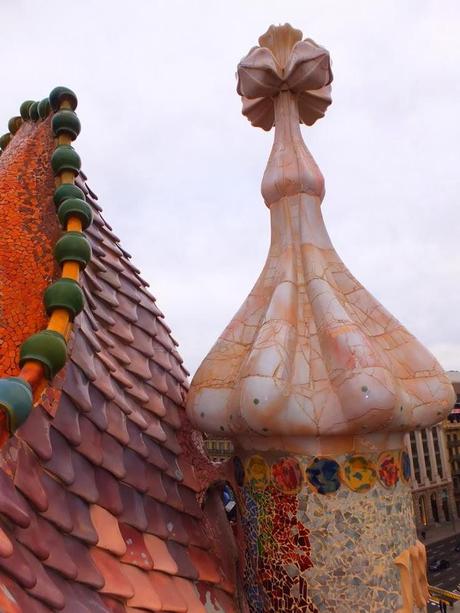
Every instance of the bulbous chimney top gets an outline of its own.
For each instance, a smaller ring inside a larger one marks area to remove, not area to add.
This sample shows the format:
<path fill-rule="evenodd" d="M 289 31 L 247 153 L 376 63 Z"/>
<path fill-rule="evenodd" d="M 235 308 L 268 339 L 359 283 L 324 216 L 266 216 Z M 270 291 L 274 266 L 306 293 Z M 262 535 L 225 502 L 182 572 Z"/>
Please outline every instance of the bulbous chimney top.
<path fill-rule="evenodd" d="M 331 102 L 330 94 L 332 75 L 328 52 L 289 25 L 270 27 L 238 65 L 238 93 L 242 96 L 243 112 L 253 125 L 268 130 L 275 126 L 274 143 L 262 184 L 262 193 L 271 215 L 271 243 L 266 264 L 252 291 L 202 363 L 192 381 L 187 408 L 189 416 L 200 430 L 233 437 L 240 446 L 253 449 L 273 448 L 316 453 L 329 449 L 331 440 L 346 440 L 345 449 L 390 447 L 387 439 L 393 434 L 433 425 L 447 415 L 456 400 L 453 389 L 438 362 L 352 275 L 336 253 L 325 227 L 320 207 L 324 194 L 324 179 L 302 139 L 299 123 L 310 125 L 323 115 Z"/>

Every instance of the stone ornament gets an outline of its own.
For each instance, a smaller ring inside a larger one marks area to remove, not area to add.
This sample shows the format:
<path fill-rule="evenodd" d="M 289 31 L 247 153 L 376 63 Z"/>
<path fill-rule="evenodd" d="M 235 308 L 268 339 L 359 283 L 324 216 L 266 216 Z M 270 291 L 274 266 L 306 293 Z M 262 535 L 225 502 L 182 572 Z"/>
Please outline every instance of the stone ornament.
<path fill-rule="evenodd" d="M 243 114 L 248 118 L 252 125 L 268 131 L 275 125 L 274 98 L 282 91 L 289 91 L 298 95 L 299 117 L 305 125 L 313 125 L 317 119 L 323 117 L 327 108 L 332 103 L 331 90 L 332 74 L 328 52 L 310 39 L 302 40 L 302 32 L 287 25 L 279 27 L 271 26 L 265 34 L 259 38 L 259 47 L 252 48 L 246 57 L 242 59 L 238 67 L 238 77 L 237 92 L 241 95 L 243 103 Z"/>
<path fill-rule="evenodd" d="M 301 454 L 321 455 L 374 452 L 402 446 L 402 432 L 430 426 L 447 415 L 455 400 L 453 388 L 433 355 L 388 312 L 353 276 L 337 254 L 328 235 L 321 213 L 321 205 L 324 195 L 324 178 L 302 139 L 299 123 L 311 124 L 323 115 L 330 101 L 331 70 L 328 52 L 309 39 L 302 40 L 300 31 L 286 25 L 270 28 L 238 66 L 238 91 L 243 97 L 243 112 L 254 125 L 269 129 L 275 125 L 274 143 L 262 183 L 262 194 L 271 216 L 271 243 L 266 263 L 252 291 L 202 363 L 193 379 L 188 399 L 188 414 L 197 427 L 205 431 L 232 436 L 240 447 L 250 450 L 278 449 Z"/>

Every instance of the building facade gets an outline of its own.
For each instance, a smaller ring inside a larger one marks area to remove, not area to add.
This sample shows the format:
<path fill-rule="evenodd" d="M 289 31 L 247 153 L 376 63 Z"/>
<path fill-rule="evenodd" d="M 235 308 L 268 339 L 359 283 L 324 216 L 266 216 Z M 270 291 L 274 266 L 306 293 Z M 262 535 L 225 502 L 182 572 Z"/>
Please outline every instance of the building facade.
<path fill-rule="evenodd" d="M 419 533 L 431 527 L 450 522 L 454 525 L 458 517 L 457 511 L 454 501 L 453 484 L 449 462 L 449 458 L 443 424 L 439 424 L 432 427 L 414 431 L 406 435 L 406 444 L 408 448 L 411 465 L 411 482 L 416 523 Z"/>
<path fill-rule="evenodd" d="M 460 395 L 460 373 L 453 371 L 447 373 L 457 395 L 457 404 L 446 420 L 432 427 L 414 431 L 406 435 L 406 444 L 409 454 L 411 465 L 411 482 L 417 529 L 421 532 L 434 526 L 450 523 L 453 531 L 460 527 Z"/>
<path fill-rule="evenodd" d="M 444 428 L 452 478 L 454 502 L 456 510 L 458 516 L 460 516 L 460 372 L 454 371 L 450 371 L 448 374 L 457 396 L 456 405 L 444 423 Z"/>

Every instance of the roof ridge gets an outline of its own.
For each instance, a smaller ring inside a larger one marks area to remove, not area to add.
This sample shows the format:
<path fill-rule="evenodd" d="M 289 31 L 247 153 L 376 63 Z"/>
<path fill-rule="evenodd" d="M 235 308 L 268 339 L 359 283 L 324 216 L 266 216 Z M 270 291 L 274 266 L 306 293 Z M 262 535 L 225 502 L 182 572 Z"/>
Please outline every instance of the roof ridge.
<path fill-rule="evenodd" d="M 54 256 L 62 268 L 61 278 L 50 285 L 44 293 L 44 306 L 49 319 L 46 329 L 32 334 L 21 344 L 19 361 L 20 371 L 19 376 L 0 379 L 0 411 L 2 415 L 0 426 L 0 444 L 4 443 L 7 439 L 29 416 L 34 401 L 38 400 L 46 385 L 63 367 L 67 358 L 67 343 L 75 316 L 84 308 L 84 297 L 79 282 L 80 272 L 91 258 L 91 245 L 82 232 L 92 224 L 92 209 L 86 201 L 84 194 L 75 184 L 81 165 L 80 157 L 70 143 L 77 138 L 81 128 L 80 122 L 75 112 L 78 102 L 75 93 L 67 87 L 58 86 L 53 89 L 48 97 L 38 101 L 27 100 L 20 105 L 20 116 L 12 117 L 8 123 L 9 132 L 0 137 L 0 146 L 3 153 L 10 145 L 18 131 L 25 122 L 44 120 L 53 112 L 51 124 L 56 143 L 50 162 L 56 181 L 54 199 L 59 220 L 64 232 L 55 245 Z"/>

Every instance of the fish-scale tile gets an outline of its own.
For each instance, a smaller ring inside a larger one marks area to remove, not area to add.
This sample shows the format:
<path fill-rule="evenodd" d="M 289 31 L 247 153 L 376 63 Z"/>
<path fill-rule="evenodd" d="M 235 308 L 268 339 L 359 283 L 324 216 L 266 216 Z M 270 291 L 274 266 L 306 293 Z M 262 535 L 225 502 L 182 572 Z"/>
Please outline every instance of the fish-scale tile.
<path fill-rule="evenodd" d="M 144 441 L 146 446 L 148 450 L 148 456 L 147 458 L 149 462 L 158 468 L 163 471 L 168 469 L 168 464 L 164 457 L 160 446 L 154 440 L 147 436 L 144 436 Z"/>
<path fill-rule="evenodd" d="M 154 349 L 152 357 L 151 355 L 153 361 L 162 368 L 166 371 L 171 371 L 172 367 L 172 363 L 171 356 L 170 352 L 162 345 L 158 341 L 154 340 Z"/>
<path fill-rule="evenodd" d="M 44 523 L 49 524 L 32 512 L 30 514 L 30 522 L 27 528 L 23 528 L 16 526 L 14 530 L 14 536 L 18 542 L 24 545 L 34 553 L 39 559 L 44 560 L 50 555 L 50 547 L 53 542 L 49 543 L 44 537 L 45 536 L 42 529 L 42 524 Z"/>
<path fill-rule="evenodd" d="M 80 583 L 74 582 L 72 585 L 72 589 L 79 603 L 85 603 L 91 613 L 113 613 L 114 609 L 110 609 L 102 599 L 99 594 L 92 589 Z M 74 611 L 70 612 L 74 613 Z"/>
<path fill-rule="evenodd" d="M 122 503 L 119 490 L 118 480 L 114 478 L 112 474 L 104 469 L 95 467 L 95 475 L 96 487 L 99 493 L 98 504 L 115 515 L 119 515 L 122 510 Z"/>
<path fill-rule="evenodd" d="M 192 464 L 187 459 L 185 455 L 181 455 L 177 457 L 178 465 L 183 477 L 182 483 L 194 491 L 197 492 L 201 491 L 201 487 L 195 474 L 195 471 Z"/>
<path fill-rule="evenodd" d="M 94 293 L 111 307 L 115 308 L 119 307 L 118 293 L 116 289 L 103 280 L 101 276 L 98 276 L 98 287 L 94 289 Z"/>
<path fill-rule="evenodd" d="M 13 550 L 12 554 L 7 557 L 0 557 L 0 569 L 6 573 L 20 584 L 22 587 L 30 589 L 36 584 L 37 579 L 33 567 L 32 569 L 27 560 L 22 553 L 23 549 L 20 544 L 13 539 L 11 539 Z"/>
<path fill-rule="evenodd" d="M 98 547 L 91 548 L 91 556 L 94 563 L 104 579 L 104 586 L 100 589 L 100 593 L 109 595 L 126 600 L 131 599 L 134 595 L 134 591 L 133 587 L 121 569 L 121 564 L 118 559 Z"/>
<path fill-rule="evenodd" d="M 116 321 L 112 314 L 112 311 L 103 302 L 94 300 L 91 294 L 91 290 L 87 288 L 86 284 L 83 284 L 83 287 L 86 300 L 90 304 L 92 313 L 97 319 L 100 323 L 101 327 L 110 326 L 114 326 L 116 323 Z"/>
<path fill-rule="evenodd" d="M 112 376 L 118 369 L 118 367 L 115 360 L 110 357 L 106 352 L 102 351 L 101 350 L 98 354 L 98 358 L 100 359 L 110 372 Z"/>
<path fill-rule="evenodd" d="M 195 492 L 194 492 L 185 486 L 179 485 L 178 486 L 179 495 L 182 501 L 184 510 L 187 513 L 199 519 L 203 516 L 203 512 L 198 502 Z"/>
<path fill-rule="evenodd" d="M 81 593 L 75 589 L 78 585 L 77 583 L 68 581 L 62 578 L 58 573 L 50 572 L 50 575 L 53 581 L 64 596 L 65 604 L 64 608 L 60 610 L 63 613 L 108 613 L 107 609 L 97 609 L 90 601 L 92 596 L 93 590 L 87 590 L 88 593 L 85 593 L 86 599 L 81 599 Z"/>
<path fill-rule="evenodd" d="M 95 272 L 98 276 L 101 272 L 107 272 L 109 269 L 102 262 L 100 258 L 98 253 L 94 252 L 93 252 L 90 263 L 92 267 L 94 267 Z"/>
<path fill-rule="evenodd" d="M 146 383 L 133 374 L 126 371 L 126 377 L 130 380 L 132 384 L 132 388 L 126 388 L 126 394 L 132 397 L 136 400 L 143 405 L 148 402 L 149 396 L 145 390 L 148 389 L 147 382 Z"/>
<path fill-rule="evenodd" d="M 39 404 L 31 412 L 28 418 L 21 427 L 17 430 L 16 435 L 30 446 L 44 462 L 52 457 L 52 450 L 50 438 L 50 419 L 48 415 Z"/>
<path fill-rule="evenodd" d="M 13 546 L 11 540 L 4 530 L 0 526 L 0 557 L 9 557 L 13 552 Z"/>
<path fill-rule="evenodd" d="M 94 332 L 97 330 L 97 325 L 93 324 L 89 316 L 84 311 L 79 315 L 78 322 L 78 328 L 84 335 L 94 352 L 102 352 L 102 347 Z M 77 333 L 77 327 L 74 323 L 74 332 Z"/>
<path fill-rule="evenodd" d="M 177 590 L 172 578 L 166 574 L 156 571 L 152 571 L 148 573 L 155 590 L 159 596 L 162 606 L 162 610 L 165 611 L 179 613 L 187 613 L 187 604 L 180 594 Z"/>
<path fill-rule="evenodd" d="M 211 583 L 218 583 L 222 580 L 216 560 L 210 552 L 194 546 L 189 546 L 188 552 L 194 566 L 197 570 L 199 575 L 199 579 Z"/>
<path fill-rule="evenodd" d="M 102 448 L 102 466 L 118 478 L 123 478 L 127 472 L 124 464 L 124 454 L 122 445 L 111 435 L 103 433 L 101 438 Z"/>
<path fill-rule="evenodd" d="M 20 549 L 21 554 L 31 569 L 36 578 L 36 582 L 34 586 L 28 590 L 29 594 L 49 606 L 56 609 L 62 609 L 65 604 L 64 596 L 57 586 L 52 580 L 45 569 L 37 558 L 25 548 L 18 545 Z"/>
<path fill-rule="evenodd" d="M 68 485 L 68 491 L 79 496 L 90 503 L 94 503 L 98 501 L 99 494 L 96 486 L 95 477 L 95 470 L 93 465 L 80 454 L 74 451 L 71 451 L 73 464 L 75 472 L 75 478 L 73 482 Z"/>
<path fill-rule="evenodd" d="M 137 453 L 128 448 L 124 448 L 124 463 L 126 471 L 123 481 L 130 485 L 140 492 L 144 492 L 148 490 L 148 485 L 146 471 L 146 464 L 142 457 Z"/>
<path fill-rule="evenodd" d="M 178 567 L 167 547 L 165 541 L 153 535 L 145 533 L 143 536 L 146 547 L 152 559 L 155 570 L 164 572 L 170 575 L 176 575 L 178 571 Z"/>
<path fill-rule="evenodd" d="M 64 486 L 55 479 L 44 473 L 41 479 L 48 501 L 48 507 L 46 511 L 42 512 L 43 517 L 50 520 L 57 527 L 64 532 L 71 532 L 73 525 L 71 517 L 67 498 L 68 494 Z M 75 469 L 78 469 L 74 462 Z"/>
<path fill-rule="evenodd" d="M 232 598 L 227 594 L 221 590 L 216 588 L 212 588 L 211 592 L 212 596 L 212 602 L 215 607 L 223 613 L 239 613 L 235 606 Z"/>
<path fill-rule="evenodd" d="M 172 479 L 163 473 L 162 478 L 163 486 L 166 491 L 167 497 L 167 504 L 176 509 L 180 511 L 184 511 L 183 501 L 179 494 L 177 482 Z"/>
<path fill-rule="evenodd" d="M 126 547 L 126 551 L 121 560 L 122 562 L 134 565 L 144 570 L 149 570 L 153 569 L 153 561 L 145 544 L 142 533 L 127 524 L 120 523 L 120 528 Z"/>
<path fill-rule="evenodd" d="M 52 427 L 62 434 L 72 445 L 78 445 L 81 441 L 81 436 L 79 424 L 79 413 L 69 396 L 67 394 L 63 393 L 55 416 L 52 422 Z M 50 454 L 48 458 L 41 458 L 49 460 L 52 455 L 52 450 L 50 447 Z M 25 422 L 28 423 L 29 419 Z"/>
<path fill-rule="evenodd" d="M 66 377 L 64 382 L 63 389 L 68 395 L 77 408 L 84 412 L 90 412 L 92 408 L 91 401 L 89 394 L 89 383 L 87 377 L 86 379 L 81 370 L 72 363 L 68 363 L 66 370 Z"/>
<path fill-rule="evenodd" d="M 112 317 L 114 323 L 109 327 L 109 331 L 123 341 L 124 343 L 129 344 L 133 343 L 134 339 L 133 335 L 131 331 L 131 325 L 123 318 L 119 315 L 112 312 L 113 316 Z"/>
<path fill-rule="evenodd" d="M 136 275 L 131 272 L 132 262 L 126 261 L 127 266 L 121 271 L 119 276 L 120 284 L 119 292 L 123 294 L 129 298 L 137 304 L 140 300 L 141 294 L 139 290 L 139 280 Z"/>
<path fill-rule="evenodd" d="M 93 262 L 91 261 L 86 268 L 84 273 L 85 283 L 90 290 L 93 297 L 94 298 L 96 291 L 100 292 L 103 288 L 98 279 L 96 270 L 94 270 Z"/>
<path fill-rule="evenodd" d="M 136 326 L 132 326 L 132 333 L 134 338 L 133 345 L 136 351 L 138 351 L 148 358 L 153 357 L 154 351 L 154 347 L 153 342 L 151 336 L 144 331 L 140 328 Z"/>
<path fill-rule="evenodd" d="M 158 417 L 148 411 L 144 409 L 140 409 L 142 412 L 143 417 L 148 427 L 145 429 L 145 433 L 160 442 L 164 442 L 166 439 L 166 435 L 163 429 L 160 421 Z"/>
<path fill-rule="evenodd" d="M 130 607 L 126 606 L 126 604 L 121 602 L 117 599 L 117 600 L 107 595 L 101 594 L 101 598 L 104 604 L 107 608 L 107 613 L 128 613 L 130 609 L 133 611 L 140 611 L 139 609 L 135 610 Z"/>
<path fill-rule="evenodd" d="M 79 497 L 71 495 L 72 496 L 68 496 L 69 506 L 73 527 L 71 535 L 91 545 L 97 544 L 98 536 L 94 527 L 91 519 L 89 506 L 87 502 Z"/>
<path fill-rule="evenodd" d="M 96 354 L 94 361 L 94 364 L 96 375 L 95 379 L 92 384 L 100 390 L 107 400 L 111 400 L 115 397 L 116 393 L 113 387 L 109 371 L 106 367 L 101 361 Z"/>
<path fill-rule="evenodd" d="M 155 362 L 150 359 L 149 365 L 151 373 L 151 377 L 148 381 L 149 386 L 154 387 L 162 396 L 167 392 L 168 388 L 166 376 L 166 371 Z"/>
<path fill-rule="evenodd" d="M 164 417 L 164 421 L 176 430 L 181 429 L 181 420 L 179 411 L 184 409 L 179 409 L 176 404 L 172 402 L 169 398 L 165 397 L 164 400 L 164 404 L 166 409 L 166 413 Z"/>
<path fill-rule="evenodd" d="M 108 421 L 107 428 L 107 432 L 120 442 L 122 445 L 126 445 L 129 441 L 129 435 L 126 422 L 126 417 L 122 410 L 114 403 L 111 403 L 107 408 L 107 415 Z"/>
<path fill-rule="evenodd" d="M 119 517 L 120 521 L 128 524 L 136 528 L 142 532 L 146 530 L 148 524 L 145 512 L 142 496 L 133 488 L 120 482 L 120 495 L 122 500 L 123 510 Z"/>
<path fill-rule="evenodd" d="M 76 447 L 77 451 L 94 464 L 99 465 L 102 463 L 103 453 L 102 454 L 101 432 L 87 417 L 81 415 L 79 421 L 81 436 L 81 443 Z"/>
<path fill-rule="evenodd" d="M 143 458 L 148 457 L 149 452 L 144 440 L 143 434 L 141 429 L 133 421 L 128 419 L 126 422 L 126 425 L 129 437 L 128 446 L 131 449 L 135 451 Z"/>
<path fill-rule="evenodd" d="M 102 279 L 107 283 L 117 290 L 121 288 L 121 282 L 118 273 L 112 269 L 104 266 L 98 259 L 97 264 L 98 269 L 97 272 L 97 276 Z M 117 296 L 117 297 L 119 301 L 119 297 Z"/>
<path fill-rule="evenodd" d="M 118 305 L 116 308 L 117 312 L 129 321 L 133 323 L 137 322 L 137 304 L 120 291 L 117 294 Z"/>
<path fill-rule="evenodd" d="M 126 353 L 121 343 L 113 341 L 111 346 L 108 346 L 108 350 L 111 356 L 117 359 L 120 364 L 125 367 L 130 363 L 130 359 Z M 107 333 L 106 333 L 107 338 L 114 338 Z"/>
<path fill-rule="evenodd" d="M 14 478 L 14 485 L 41 511 L 45 511 L 48 507 L 48 501 L 47 494 L 42 484 L 41 478 L 44 473 L 33 452 L 28 449 L 24 443 L 19 442 L 19 446 L 17 450 L 17 459 L 16 470 Z"/>
<path fill-rule="evenodd" d="M 187 613 L 208 613 L 201 601 L 197 590 L 192 582 L 181 577 L 173 577 L 172 580 L 177 590 L 186 602 L 187 606 Z"/>
<path fill-rule="evenodd" d="M 166 517 L 166 527 L 168 534 L 168 538 L 183 545 L 187 545 L 190 541 L 190 535 L 187 533 L 183 519 L 186 516 L 174 509 L 164 506 L 164 513 Z"/>
<path fill-rule="evenodd" d="M 34 613 L 50 613 L 51 609 L 41 603 L 29 595 L 11 578 L 3 573 L 0 573 L 0 610 L 3 613 L 23 613 L 27 612 Z"/>
<path fill-rule="evenodd" d="M 165 374 L 166 382 L 166 395 L 175 403 L 180 406 L 183 406 L 185 399 L 185 393 L 183 389 L 172 376 L 168 373 Z"/>
<path fill-rule="evenodd" d="M 164 447 L 168 449 L 173 453 L 177 455 L 182 453 L 182 449 L 177 439 L 176 433 L 170 425 L 166 423 L 166 419 L 164 419 L 162 423 L 162 427 L 167 437 L 164 443 Z"/>
<path fill-rule="evenodd" d="M 107 415 L 109 403 L 101 392 L 94 386 L 90 384 L 88 388 L 88 392 L 91 406 L 91 410 L 85 415 L 99 430 L 103 431 L 107 429 L 108 423 L 108 417 Z"/>
<path fill-rule="evenodd" d="M 120 385 L 124 388 L 127 389 L 131 388 L 133 384 L 129 378 L 126 375 L 124 368 L 120 367 L 120 368 L 116 365 L 114 360 L 110 360 L 108 357 L 101 354 L 100 358 L 104 363 L 106 367 L 110 370 L 112 378 Z"/>
<path fill-rule="evenodd" d="M 151 387 L 148 395 L 149 397 L 147 402 L 142 404 L 143 408 L 154 413 L 159 417 L 164 417 L 166 414 L 166 409 L 163 401 L 163 397 L 158 391 Z"/>
<path fill-rule="evenodd" d="M 171 555 L 174 559 L 178 567 L 178 575 L 182 577 L 194 580 L 198 579 L 198 572 L 193 563 L 186 547 L 173 541 L 168 541 L 166 544 Z"/>
<path fill-rule="evenodd" d="M 132 347 L 125 347 L 125 350 L 130 359 L 130 364 L 126 366 L 127 370 L 145 380 L 149 380 L 151 377 L 151 372 L 149 366 L 149 359 L 142 353 L 136 349 Z"/>
<path fill-rule="evenodd" d="M 65 549 L 70 557 L 75 562 L 77 569 L 76 581 L 86 584 L 96 589 L 99 589 L 105 584 L 102 576 L 92 560 L 87 547 L 80 541 L 70 536 L 64 536 Z"/>
<path fill-rule="evenodd" d="M 95 366 L 94 352 L 92 350 L 88 342 L 82 334 L 76 334 L 74 337 L 73 345 L 70 358 L 71 360 L 90 381 L 94 381 L 98 375 Z"/>
<path fill-rule="evenodd" d="M 133 587 L 134 591 L 134 596 L 127 601 L 128 605 L 132 607 L 145 609 L 154 612 L 161 611 L 161 601 L 149 578 L 148 573 L 134 566 L 127 564 L 121 564 L 122 572 Z"/>
<path fill-rule="evenodd" d="M 208 549 L 211 545 L 210 541 L 203 527 L 203 523 L 196 518 L 187 514 L 183 513 L 181 517 L 184 529 L 189 539 L 190 544 L 193 545 L 200 546 L 201 548 Z"/>
<path fill-rule="evenodd" d="M 50 460 L 46 462 L 43 462 L 43 467 L 50 473 L 62 481 L 66 484 L 72 483 L 75 477 L 75 474 L 70 451 L 69 443 L 55 428 L 51 428 L 50 433 L 50 439 L 52 444 L 53 454 Z"/>
<path fill-rule="evenodd" d="M 117 518 L 104 508 L 98 505 L 91 505 L 90 510 L 91 519 L 97 534 L 97 546 L 118 556 L 123 556 L 126 551 L 126 544 L 120 530 L 120 526 Z"/>
<path fill-rule="evenodd" d="M 130 398 L 128 403 L 127 397 L 125 399 L 131 410 L 131 412 L 127 414 L 128 419 L 136 425 L 140 430 L 145 431 L 148 427 L 149 423 L 144 416 L 144 412 L 142 408 Z M 150 416 L 151 414 L 145 411 Z"/>
<path fill-rule="evenodd" d="M 164 487 L 162 479 L 162 473 L 156 468 L 150 465 L 146 465 L 146 471 L 147 493 L 158 501 L 163 502 L 167 501 L 167 493 Z"/>
<path fill-rule="evenodd" d="M 169 531 L 166 525 L 169 520 L 167 509 L 163 504 L 144 494 L 144 509 L 147 520 L 147 526 L 146 530 L 147 532 L 157 536 L 162 539 L 166 539 L 169 535 Z"/>

